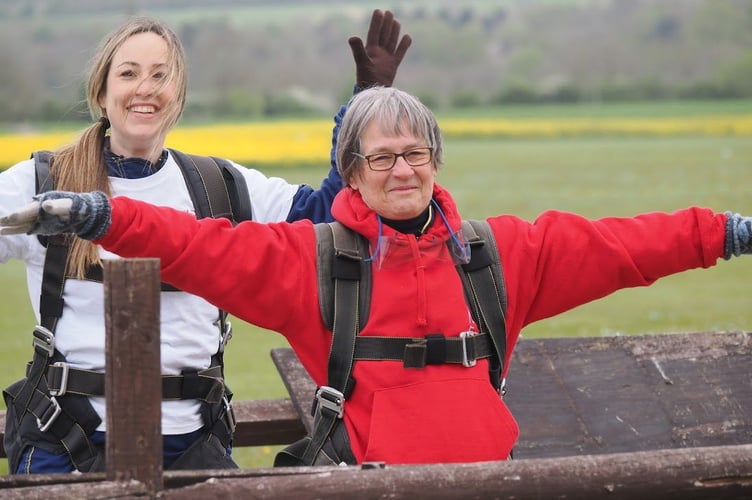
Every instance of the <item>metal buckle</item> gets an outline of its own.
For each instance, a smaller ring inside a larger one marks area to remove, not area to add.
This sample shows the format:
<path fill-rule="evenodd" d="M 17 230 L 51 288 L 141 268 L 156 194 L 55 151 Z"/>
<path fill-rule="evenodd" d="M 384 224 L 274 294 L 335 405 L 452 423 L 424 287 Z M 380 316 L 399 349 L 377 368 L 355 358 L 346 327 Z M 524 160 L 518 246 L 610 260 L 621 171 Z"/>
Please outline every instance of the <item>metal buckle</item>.
<path fill-rule="evenodd" d="M 237 425 L 237 421 L 234 412 L 230 403 L 226 396 L 222 396 L 222 401 L 224 405 L 225 411 L 225 416 L 231 433 L 233 433 Z"/>
<path fill-rule="evenodd" d="M 35 349 L 38 347 L 47 352 L 48 357 L 53 357 L 55 345 L 54 338 L 54 334 L 48 329 L 40 325 L 34 327 L 32 344 Z"/>
<path fill-rule="evenodd" d="M 461 340 L 462 348 L 462 365 L 466 367 L 472 367 L 476 365 L 477 361 L 474 357 L 472 360 L 468 359 L 467 338 L 475 337 L 479 335 L 479 333 L 468 331 L 464 331 L 466 332 L 461 332 L 459 336 Z"/>
<path fill-rule="evenodd" d="M 342 418 L 344 411 L 344 397 L 343 393 L 329 386 L 321 386 L 316 390 L 317 410 L 319 414 L 324 407 L 336 413 L 337 418 Z"/>
<path fill-rule="evenodd" d="M 225 328 L 223 332 L 221 329 L 222 322 L 218 319 L 215 323 L 220 329 L 220 336 L 218 350 L 219 353 L 223 353 L 227 344 L 232 337 L 232 326 L 231 322 L 227 321 L 224 322 Z"/>
<path fill-rule="evenodd" d="M 50 388 L 49 392 L 51 396 L 62 396 L 66 393 L 67 389 L 67 385 L 69 373 L 69 364 L 66 362 L 56 362 L 49 366 L 63 369 L 62 370 L 62 374 L 60 378 L 60 386 L 58 389 L 54 389 Z"/>
<path fill-rule="evenodd" d="M 56 420 L 61 413 L 62 409 L 55 397 L 51 397 L 50 400 L 54 408 L 52 415 L 48 418 L 46 422 L 42 422 L 41 418 L 37 417 L 36 422 L 38 427 L 41 432 L 46 432 L 52 425 Z M 45 415 L 49 412 L 45 411 Z"/>

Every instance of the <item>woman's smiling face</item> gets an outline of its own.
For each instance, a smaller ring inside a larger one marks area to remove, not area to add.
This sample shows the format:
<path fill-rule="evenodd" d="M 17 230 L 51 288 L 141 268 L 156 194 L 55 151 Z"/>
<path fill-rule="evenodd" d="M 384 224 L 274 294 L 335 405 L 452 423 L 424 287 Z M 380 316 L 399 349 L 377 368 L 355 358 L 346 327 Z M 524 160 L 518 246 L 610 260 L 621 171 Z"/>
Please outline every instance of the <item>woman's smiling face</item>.
<path fill-rule="evenodd" d="M 99 97 L 99 102 L 111 124 L 111 148 L 114 153 L 128 157 L 138 157 L 148 159 L 161 154 L 168 129 L 166 124 L 169 119 L 167 114 L 176 97 L 176 84 L 172 81 L 164 81 L 169 73 L 168 63 L 170 61 L 167 44 L 161 36 L 151 32 L 146 32 L 133 35 L 123 42 L 114 54 L 107 77 L 106 91 Z"/>
<path fill-rule="evenodd" d="M 350 183 L 351 188 L 360 191 L 363 200 L 370 208 L 383 217 L 394 220 L 406 220 L 420 215 L 430 203 L 437 171 L 433 160 L 422 166 L 410 166 L 401 155 L 390 170 L 375 171 L 370 168 L 366 159 L 359 160 L 360 164 Z M 360 139 L 361 149 L 360 154 L 366 156 L 378 153 L 402 153 L 409 150 L 428 146 L 423 138 L 418 138 L 407 132 L 394 136 L 386 135 L 377 122 L 371 122 L 365 129 Z M 410 127 L 402 126 L 402 131 L 408 131 Z"/>

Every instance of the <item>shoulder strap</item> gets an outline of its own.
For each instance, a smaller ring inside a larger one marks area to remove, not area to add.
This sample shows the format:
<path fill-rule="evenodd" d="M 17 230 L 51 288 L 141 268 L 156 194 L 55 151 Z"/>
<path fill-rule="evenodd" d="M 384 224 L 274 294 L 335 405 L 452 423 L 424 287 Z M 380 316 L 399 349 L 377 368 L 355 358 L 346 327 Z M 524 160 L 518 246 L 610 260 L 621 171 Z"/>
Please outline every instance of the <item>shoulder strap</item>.
<path fill-rule="evenodd" d="M 175 158 L 185 179 L 198 218 L 211 217 L 215 218 L 224 217 L 237 223 L 244 220 L 250 220 L 252 216 L 251 205 L 245 178 L 227 161 L 216 157 L 193 155 L 170 149 L 171 153 Z"/>
<path fill-rule="evenodd" d="M 321 316 L 329 329 L 335 333 L 330 354 L 328 383 L 339 390 L 346 389 L 351 368 L 354 338 L 367 322 L 370 306 L 370 266 L 362 262 L 367 256 L 367 245 L 364 239 L 337 222 L 327 224 L 316 224 L 318 247 L 318 284 Z M 503 367 L 506 354 L 506 328 L 505 321 L 507 298 L 499 254 L 494 237 L 487 222 L 475 220 L 463 220 L 462 230 L 471 248 L 471 259 L 469 263 L 458 266 L 468 304 L 480 330 L 491 333 L 496 354 L 491 363 L 491 382 L 497 390 L 501 390 Z M 350 333 L 351 340 L 337 340 L 345 331 Z M 344 356 L 339 353 L 351 353 Z"/>
<path fill-rule="evenodd" d="M 53 189 L 53 185 L 52 176 L 50 175 L 51 163 L 51 159 L 52 155 L 50 151 L 43 150 L 33 152 L 31 158 L 35 160 L 36 186 L 36 193 L 42 193 Z"/>
<path fill-rule="evenodd" d="M 236 224 L 243 221 L 252 219 L 252 210 L 248 188 L 245 179 L 242 174 L 227 161 L 216 157 L 187 154 L 174 149 L 168 149 L 174 157 L 183 175 L 198 218 L 210 217 L 215 218 L 225 217 Z M 216 362 L 223 367 L 223 355 L 225 346 L 232 336 L 232 326 L 227 319 L 228 315 L 226 311 L 218 309 L 218 325 L 220 329 L 220 342 L 218 351 L 215 355 Z"/>
<path fill-rule="evenodd" d="M 64 303 L 62 296 L 65 280 L 66 263 L 70 249 L 69 241 L 62 235 L 48 237 L 38 237 L 41 244 L 47 247 L 43 272 L 39 309 L 41 326 L 54 333 L 57 322 L 62 315 Z M 51 173 L 52 155 L 50 151 L 43 150 L 33 152 L 31 157 L 35 162 L 35 179 L 36 193 L 41 193 L 52 190 L 54 187 Z"/>
<path fill-rule="evenodd" d="M 325 445 L 337 428 L 341 428 L 344 402 L 350 395 L 355 381 L 350 376 L 354 360 L 353 355 L 357 335 L 367 319 L 370 302 L 370 265 L 364 261 L 368 254 L 367 244 L 361 236 L 335 221 L 331 223 L 319 223 L 314 226 L 317 239 L 317 272 L 321 317 L 332 332 L 332 342 L 328 362 L 327 385 L 318 387 L 314 401 L 314 424 L 307 444 L 300 457 L 301 464 L 314 465 Z M 349 445 L 341 444 L 349 450 Z"/>
<path fill-rule="evenodd" d="M 504 390 L 501 378 L 506 354 L 506 334 L 505 319 L 507 303 L 507 298 L 501 263 L 495 239 L 487 222 L 475 220 L 463 220 L 462 225 L 463 233 L 471 247 L 471 259 L 469 263 L 458 266 L 458 270 L 462 279 L 467 302 L 471 305 L 472 313 L 481 331 L 488 331 L 491 335 L 497 355 L 491 362 L 491 382 L 498 391 Z"/>
<path fill-rule="evenodd" d="M 318 244 L 318 280 L 321 315 L 329 329 L 333 332 L 332 346 L 329 359 L 328 384 L 346 395 L 349 391 L 349 384 L 355 338 L 367 321 L 370 309 L 371 269 L 370 265 L 364 261 L 368 255 L 368 245 L 364 238 L 338 222 L 315 224 Z"/>
<path fill-rule="evenodd" d="M 344 402 L 349 396 L 355 383 L 351 376 L 357 335 L 366 324 L 369 314 L 371 290 L 371 265 L 365 261 L 368 255 L 367 240 L 336 221 L 331 223 L 316 224 L 318 267 L 317 271 L 320 312 L 333 337 L 328 362 L 328 386 L 318 387 L 314 401 L 314 425 L 301 459 L 303 464 L 312 465 L 341 419 Z M 482 332 L 490 331 L 496 353 L 489 361 L 491 383 L 501 394 L 503 389 L 501 378 L 506 349 L 505 319 L 506 296 L 498 251 L 490 228 L 485 222 L 463 221 L 463 231 L 471 247 L 471 259 L 469 263 L 458 267 L 467 299 L 474 317 Z"/>
<path fill-rule="evenodd" d="M 355 338 L 367 321 L 370 308 L 371 284 L 371 267 L 362 261 L 367 257 L 367 241 L 338 222 L 327 224 L 316 224 L 318 247 L 318 284 L 321 316 L 328 327 L 334 333 L 329 362 L 329 385 L 343 392 L 349 382 Z M 486 221 L 464 220 L 462 224 L 463 233 L 471 248 L 471 259 L 469 263 L 458 266 L 468 304 L 480 330 L 490 332 L 496 353 L 491 363 L 491 381 L 496 389 L 501 389 L 501 376 L 506 354 L 506 328 L 505 321 L 507 298 L 499 254 L 494 237 Z"/>

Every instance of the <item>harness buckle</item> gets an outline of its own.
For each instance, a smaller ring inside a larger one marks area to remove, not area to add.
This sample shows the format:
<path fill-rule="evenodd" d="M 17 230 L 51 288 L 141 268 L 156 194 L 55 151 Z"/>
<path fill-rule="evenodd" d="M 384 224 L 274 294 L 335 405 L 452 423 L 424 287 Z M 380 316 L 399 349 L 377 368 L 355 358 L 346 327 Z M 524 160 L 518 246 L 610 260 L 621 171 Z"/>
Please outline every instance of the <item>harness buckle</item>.
<path fill-rule="evenodd" d="M 235 416 L 234 411 L 226 395 L 222 396 L 222 402 L 224 406 L 225 412 L 225 417 L 231 434 L 233 433 L 237 425 L 237 421 Z"/>
<path fill-rule="evenodd" d="M 317 389 L 315 397 L 317 402 L 317 412 L 320 413 L 325 408 L 334 412 L 338 418 L 342 418 L 344 411 L 344 401 L 345 399 L 343 393 L 329 386 L 322 386 Z"/>
<path fill-rule="evenodd" d="M 52 405 L 51 415 L 49 407 L 48 408 L 41 417 L 37 417 L 36 421 L 38 428 L 41 432 L 46 432 L 54 423 L 62 412 L 62 409 L 55 397 L 51 397 L 50 401 Z M 48 417 L 44 423 L 41 418 L 45 418 L 48 414 L 50 414 Z"/>
<path fill-rule="evenodd" d="M 53 357 L 55 347 L 54 334 L 48 329 L 38 324 L 33 331 L 33 335 L 32 344 L 35 349 L 39 348 L 46 352 L 48 357 Z"/>
<path fill-rule="evenodd" d="M 473 351 L 472 360 L 468 355 L 468 348 L 467 339 L 478 336 L 480 334 L 476 332 L 465 331 L 460 333 L 459 338 L 460 336 L 462 347 L 462 365 L 465 367 L 472 367 L 476 365 L 477 361 L 475 357 L 475 349 L 473 344 Z"/>
<path fill-rule="evenodd" d="M 223 353 L 227 344 L 233 335 L 232 330 L 232 326 L 231 322 L 227 321 L 221 322 L 219 319 L 216 323 L 220 328 L 220 336 L 218 349 L 218 353 Z M 224 325 L 224 331 L 222 331 L 221 325 L 225 324 Z"/>
<path fill-rule="evenodd" d="M 54 389 L 50 388 L 49 391 L 50 395 L 59 397 L 65 395 L 67 389 L 67 385 L 69 374 L 69 364 L 66 362 L 55 362 L 49 366 L 62 369 L 60 380 L 59 388 Z M 48 381 L 48 387 L 49 385 L 49 379 Z"/>

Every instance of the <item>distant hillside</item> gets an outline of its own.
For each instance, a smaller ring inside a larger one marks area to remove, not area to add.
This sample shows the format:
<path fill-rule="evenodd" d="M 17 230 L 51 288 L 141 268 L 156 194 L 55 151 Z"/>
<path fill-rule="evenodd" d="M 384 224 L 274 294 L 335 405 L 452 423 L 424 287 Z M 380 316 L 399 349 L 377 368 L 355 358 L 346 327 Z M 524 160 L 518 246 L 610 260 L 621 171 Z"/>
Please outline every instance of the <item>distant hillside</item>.
<path fill-rule="evenodd" d="M 177 30 L 184 42 L 190 65 L 189 117 L 247 117 L 307 110 L 331 110 L 350 93 L 355 71 L 346 39 L 353 34 L 364 36 L 372 8 L 391 8 L 414 41 L 395 83 L 417 94 L 433 106 L 467 106 L 497 102 L 752 96 L 752 2 L 740 0 L 552 0 L 462 1 L 396 0 L 380 2 L 221 0 L 2 0 L 0 14 L 0 121 L 80 118 L 81 79 L 86 64 L 100 38 L 129 15 L 144 14 L 163 18 Z"/>

